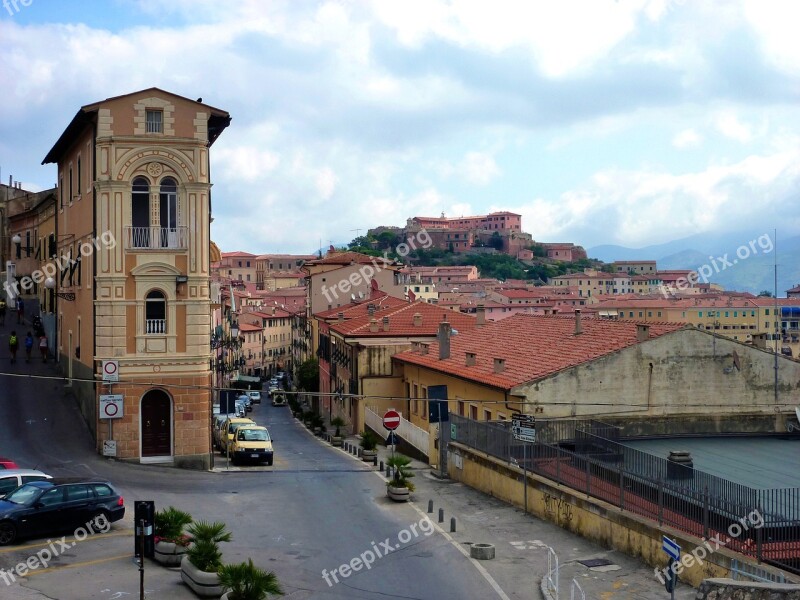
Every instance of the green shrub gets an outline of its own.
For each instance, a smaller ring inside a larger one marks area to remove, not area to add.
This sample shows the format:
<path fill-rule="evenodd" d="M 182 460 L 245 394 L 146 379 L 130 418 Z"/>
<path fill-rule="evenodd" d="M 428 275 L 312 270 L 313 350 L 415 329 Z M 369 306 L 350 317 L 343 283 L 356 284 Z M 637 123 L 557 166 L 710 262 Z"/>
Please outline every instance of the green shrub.
<path fill-rule="evenodd" d="M 365 430 L 361 435 L 360 447 L 364 450 L 369 451 L 373 451 L 376 449 L 378 442 L 378 437 L 370 430 Z"/>
<path fill-rule="evenodd" d="M 272 572 L 267 572 L 260 568 L 253 565 L 252 559 L 248 559 L 248 562 L 224 565 L 219 570 L 219 580 L 222 587 L 229 591 L 231 600 L 262 600 L 269 595 L 283 595 L 283 591 L 278 582 L 276 575 Z"/>
<path fill-rule="evenodd" d="M 393 476 L 387 484 L 396 487 L 405 487 L 414 492 L 415 486 L 408 480 L 414 476 L 414 472 L 410 469 L 411 458 L 401 454 L 396 454 L 387 459 L 387 465 L 393 469 Z"/>
<path fill-rule="evenodd" d="M 184 532 L 185 527 L 191 524 L 193 520 L 191 515 L 172 506 L 170 506 L 162 511 L 156 511 L 154 521 L 154 535 L 161 540 L 185 546 L 189 544 L 189 539 Z"/>

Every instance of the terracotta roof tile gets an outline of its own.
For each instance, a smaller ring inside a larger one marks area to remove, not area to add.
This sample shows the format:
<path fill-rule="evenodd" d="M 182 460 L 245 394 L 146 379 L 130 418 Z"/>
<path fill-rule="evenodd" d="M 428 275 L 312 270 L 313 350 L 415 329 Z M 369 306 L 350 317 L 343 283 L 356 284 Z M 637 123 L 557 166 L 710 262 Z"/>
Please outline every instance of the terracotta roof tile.
<path fill-rule="evenodd" d="M 362 337 L 427 336 L 436 335 L 440 323 L 446 319 L 459 334 L 463 331 L 468 331 L 474 328 L 476 324 L 476 317 L 463 313 L 442 308 L 426 302 L 419 301 L 412 304 L 407 303 L 403 306 L 386 308 L 376 312 L 373 316 L 365 315 L 339 323 L 330 323 L 331 330 L 349 337 Z M 378 323 L 378 332 L 370 332 L 370 322 L 373 317 Z M 384 317 L 389 318 L 389 331 L 384 331 L 382 321 Z M 414 325 L 414 314 L 421 314 L 421 325 Z"/>
<path fill-rule="evenodd" d="M 483 327 L 465 331 L 451 338 L 450 359 L 438 360 L 438 342 L 431 343 L 428 355 L 409 350 L 393 356 L 398 361 L 422 366 L 498 388 L 509 390 L 518 385 L 543 378 L 565 369 L 587 362 L 637 344 L 637 323 L 630 321 L 614 321 L 585 318 L 581 321 L 583 333 L 575 335 L 575 317 L 517 314 L 505 319 L 488 323 Z M 681 323 L 649 323 L 650 339 L 678 330 L 686 326 Z M 494 358 L 505 359 L 505 367 L 503 373 L 494 373 Z M 475 366 L 465 366 L 465 352 L 475 353 L 477 357 Z"/>
<path fill-rule="evenodd" d="M 367 315 L 369 305 L 375 305 L 375 312 L 388 308 L 395 308 L 409 305 L 409 301 L 388 295 L 386 292 L 376 291 L 371 298 L 366 299 L 338 307 L 315 313 L 315 317 L 325 320 L 333 318 L 338 318 L 338 313 L 342 311 L 345 319 L 351 319 Z"/>

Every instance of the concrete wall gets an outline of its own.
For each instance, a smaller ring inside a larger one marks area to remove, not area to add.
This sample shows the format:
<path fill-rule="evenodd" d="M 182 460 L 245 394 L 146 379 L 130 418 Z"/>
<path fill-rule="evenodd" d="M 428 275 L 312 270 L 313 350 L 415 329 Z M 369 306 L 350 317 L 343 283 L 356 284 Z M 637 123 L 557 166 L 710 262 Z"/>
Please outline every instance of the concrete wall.
<path fill-rule="evenodd" d="M 755 583 L 736 581 L 729 579 L 708 579 L 701 583 L 696 598 L 702 600 L 800 600 L 800 585 L 767 583 Z"/>
<path fill-rule="evenodd" d="M 622 415 L 650 416 L 764 414 L 789 413 L 800 403 L 800 363 L 779 356 L 779 404 L 774 405 L 774 357 L 772 353 L 693 329 L 685 329 L 662 336 L 573 368 L 565 370 L 549 378 L 513 389 L 512 394 L 527 397 L 529 410 L 547 418 Z"/>
<path fill-rule="evenodd" d="M 528 472 L 527 508 L 530 513 L 608 548 L 612 548 L 641 559 L 653 568 L 662 569 L 667 566 L 667 559 L 662 549 L 662 535 L 666 534 L 678 542 L 687 554 L 704 544 L 701 539 L 643 518 Z M 448 473 L 451 478 L 518 507 L 524 507 L 524 475 L 521 469 L 463 445 L 451 442 L 448 451 Z M 780 571 L 723 548 L 705 557 L 702 563 L 695 562 L 679 573 L 680 580 L 696 587 L 706 578 L 729 577 L 732 559 L 776 574 Z M 654 586 L 659 584 L 654 575 Z"/>

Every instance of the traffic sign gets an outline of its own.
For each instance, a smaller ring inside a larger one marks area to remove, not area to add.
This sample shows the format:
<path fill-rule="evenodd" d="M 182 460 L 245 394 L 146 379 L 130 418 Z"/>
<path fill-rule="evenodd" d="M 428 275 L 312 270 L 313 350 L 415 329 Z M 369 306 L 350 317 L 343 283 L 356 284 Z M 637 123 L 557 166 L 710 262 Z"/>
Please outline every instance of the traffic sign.
<path fill-rule="evenodd" d="M 535 443 L 536 439 L 535 432 L 535 417 L 528 415 L 517 414 L 512 416 L 512 431 L 513 437 L 517 440 Z"/>
<path fill-rule="evenodd" d="M 107 419 L 118 419 L 123 417 L 124 396 L 120 394 L 116 394 L 112 395 L 100 395 L 100 418 Z"/>
<path fill-rule="evenodd" d="M 102 360 L 102 380 L 106 382 L 119 382 L 119 365 L 117 360 Z"/>
<path fill-rule="evenodd" d="M 386 429 L 392 431 L 398 428 L 400 424 L 401 418 L 400 414 L 394 409 L 389 409 L 384 415 L 383 420 L 383 424 Z"/>
<path fill-rule="evenodd" d="M 680 546 L 675 541 L 668 538 L 667 536 L 663 535 L 662 538 L 662 547 L 663 551 L 669 555 L 674 561 L 680 560 L 681 550 Z"/>

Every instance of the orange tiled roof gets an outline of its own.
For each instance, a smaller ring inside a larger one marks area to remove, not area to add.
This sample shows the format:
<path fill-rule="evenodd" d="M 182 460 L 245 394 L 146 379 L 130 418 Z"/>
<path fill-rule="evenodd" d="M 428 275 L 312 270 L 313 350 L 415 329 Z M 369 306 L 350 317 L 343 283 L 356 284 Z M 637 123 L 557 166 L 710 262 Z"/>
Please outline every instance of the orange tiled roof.
<path fill-rule="evenodd" d="M 339 323 L 331 323 L 330 329 L 336 332 L 349 337 L 384 337 L 407 336 L 430 336 L 437 334 L 440 322 L 447 320 L 453 328 L 460 332 L 475 328 L 476 320 L 474 316 L 441 308 L 435 305 L 419 301 L 412 304 L 377 311 L 373 316 L 365 315 Z M 373 318 L 378 321 L 378 332 L 370 332 L 370 323 Z M 414 325 L 414 314 L 421 314 L 421 325 Z M 389 318 L 389 331 L 384 330 L 382 321 L 385 317 Z"/>
<path fill-rule="evenodd" d="M 316 317 L 323 319 L 338 318 L 338 313 L 342 312 L 345 319 L 351 319 L 367 315 L 369 305 L 374 305 L 376 312 L 388 308 L 395 308 L 408 305 L 409 301 L 388 295 L 386 292 L 376 291 L 372 297 L 357 302 L 353 302 L 342 306 L 315 313 Z"/>
<path fill-rule="evenodd" d="M 516 386 L 543 378 L 563 370 L 598 358 L 637 344 L 637 323 L 630 321 L 614 321 L 585 318 L 581 321 L 583 333 L 575 335 L 575 317 L 517 314 L 502 320 L 491 322 L 480 328 L 469 330 L 452 337 L 450 359 L 439 360 L 439 342 L 431 343 L 428 354 L 411 351 L 399 352 L 394 358 L 400 362 L 418 365 L 497 388 L 510 390 Z M 650 339 L 686 327 L 681 323 L 649 323 Z M 501 373 L 494 373 L 494 358 L 505 359 L 505 370 Z M 465 352 L 476 353 L 476 365 L 465 366 Z"/>
<path fill-rule="evenodd" d="M 243 323 L 239 323 L 239 329 L 241 332 L 250 331 L 248 332 L 262 331 L 263 328 L 255 324 L 247 323 L 241 322 Z"/>

